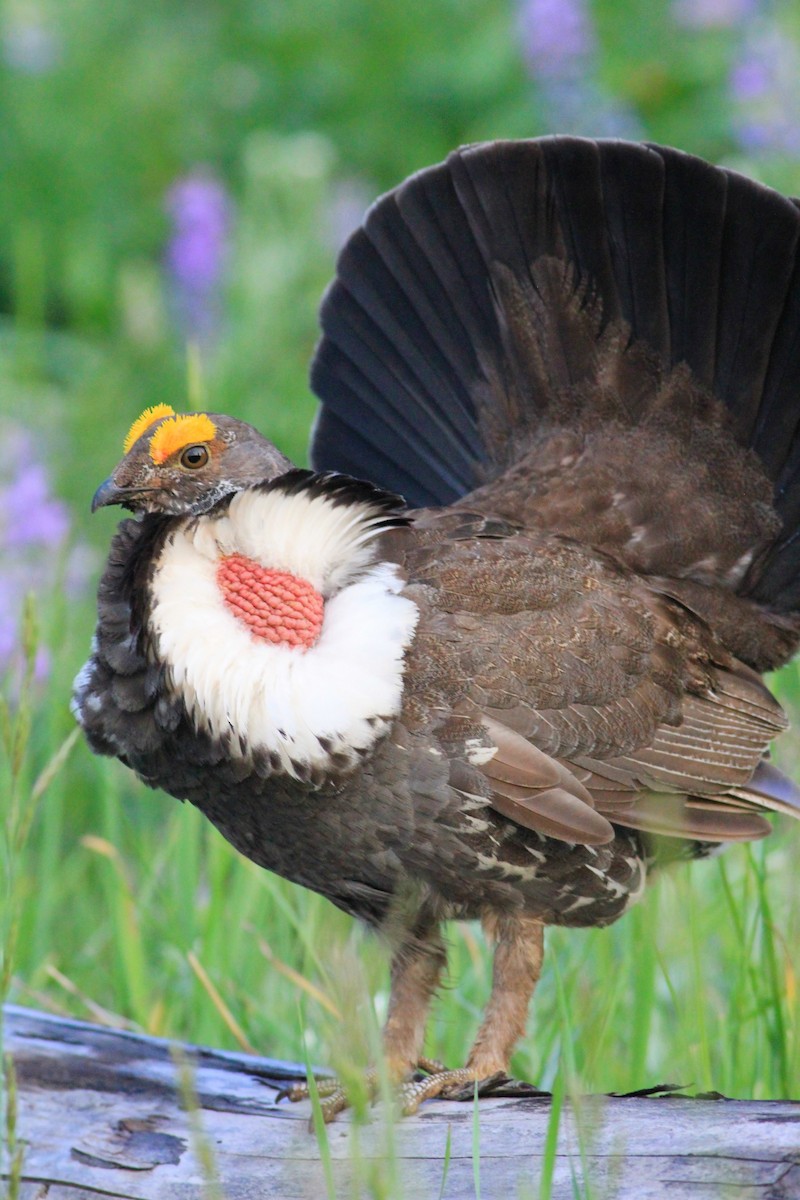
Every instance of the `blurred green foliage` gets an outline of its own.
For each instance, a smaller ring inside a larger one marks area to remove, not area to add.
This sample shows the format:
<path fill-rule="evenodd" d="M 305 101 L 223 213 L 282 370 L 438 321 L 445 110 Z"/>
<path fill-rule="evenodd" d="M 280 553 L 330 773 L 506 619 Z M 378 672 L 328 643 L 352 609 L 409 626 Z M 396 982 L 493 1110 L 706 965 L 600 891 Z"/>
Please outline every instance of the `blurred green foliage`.
<path fill-rule="evenodd" d="M 200 163 L 209 164 L 239 198 L 247 188 L 249 139 L 265 132 L 287 136 L 314 131 L 330 142 L 333 175 L 360 179 L 369 197 L 465 141 L 569 131 L 542 101 L 542 81 L 524 58 L 517 7 L 509 0 L 433 0 L 425 5 L 384 0 L 324 0 L 287 5 L 271 0 L 198 0 L 194 3 L 117 0 L 5 0 L 2 12 L 6 53 L 0 76 L 0 215 L 0 249 L 6 309 L 17 308 L 34 272 L 51 322 L 82 333 L 113 332 L 118 314 L 120 273 L 126 264 L 155 263 L 168 232 L 163 199 L 173 179 Z M 590 11 L 597 33 L 596 50 L 583 70 L 597 74 L 604 94 L 629 108 L 643 135 L 716 159 L 740 159 L 728 79 L 746 31 L 742 20 L 700 26 L 681 23 L 667 0 L 598 0 Z M 763 174 L 797 179 L 797 167 L 776 157 Z M 783 20 L 789 37 L 794 7 L 783 4 Z"/>

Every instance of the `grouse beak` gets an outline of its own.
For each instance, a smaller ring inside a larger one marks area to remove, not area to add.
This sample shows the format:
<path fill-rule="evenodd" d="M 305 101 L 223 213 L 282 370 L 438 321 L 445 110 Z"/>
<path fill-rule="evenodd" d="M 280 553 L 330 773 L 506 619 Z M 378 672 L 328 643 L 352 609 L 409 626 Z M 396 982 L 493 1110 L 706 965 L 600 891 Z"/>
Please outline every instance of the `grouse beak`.
<path fill-rule="evenodd" d="M 124 496 L 124 490 L 117 487 L 114 482 L 113 478 L 109 477 L 99 486 L 94 495 L 91 504 L 91 512 L 94 513 L 98 508 L 115 504 L 120 503 Z"/>
<path fill-rule="evenodd" d="M 138 496 L 149 489 L 125 487 L 116 484 L 112 476 L 105 480 L 98 488 L 93 497 L 91 504 L 91 512 L 94 513 L 98 508 L 114 505 L 120 505 L 124 507 L 131 507 L 131 502 Z"/>

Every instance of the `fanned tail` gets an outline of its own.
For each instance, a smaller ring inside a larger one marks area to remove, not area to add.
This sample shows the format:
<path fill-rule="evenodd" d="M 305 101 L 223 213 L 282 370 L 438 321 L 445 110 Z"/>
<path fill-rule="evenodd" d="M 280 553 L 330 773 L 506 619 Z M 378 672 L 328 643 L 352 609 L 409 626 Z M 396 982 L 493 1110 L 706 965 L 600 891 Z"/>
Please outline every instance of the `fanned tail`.
<path fill-rule="evenodd" d="M 491 491 L 490 508 L 606 547 L 646 573 L 727 589 L 780 616 L 800 609 L 800 211 L 791 201 L 736 174 L 664 147 L 546 137 L 538 141 L 490 143 L 463 148 L 380 199 L 345 248 L 322 309 L 323 335 L 312 367 L 312 384 L 322 402 L 311 447 L 314 465 L 360 476 L 403 494 L 412 506 L 448 505 L 480 488 Z M 741 652 L 754 667 L 772 665 L 795 645 L 791 637 L 779 653 Z M 514 475 L 527 471 L 529 508 L 510 498 Z"/>

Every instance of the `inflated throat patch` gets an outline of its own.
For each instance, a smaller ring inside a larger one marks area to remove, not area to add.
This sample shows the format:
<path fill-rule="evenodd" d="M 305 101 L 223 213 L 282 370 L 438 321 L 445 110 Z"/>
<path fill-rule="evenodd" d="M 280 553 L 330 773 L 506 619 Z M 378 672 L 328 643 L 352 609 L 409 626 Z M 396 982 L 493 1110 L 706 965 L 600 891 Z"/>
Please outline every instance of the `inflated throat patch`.
<path fill-rule="evenodd" d="M 288 572 L 265 568 L 252 559 L 240 554 L 231 554 L 220 559 L 217 569 L 217 581 L 226 605 L 249 629 L 256 638 L 272 643 L 307 649 L 314 645 L 321 633 L 324 611 L 323 597 L 310 582 Z"/>

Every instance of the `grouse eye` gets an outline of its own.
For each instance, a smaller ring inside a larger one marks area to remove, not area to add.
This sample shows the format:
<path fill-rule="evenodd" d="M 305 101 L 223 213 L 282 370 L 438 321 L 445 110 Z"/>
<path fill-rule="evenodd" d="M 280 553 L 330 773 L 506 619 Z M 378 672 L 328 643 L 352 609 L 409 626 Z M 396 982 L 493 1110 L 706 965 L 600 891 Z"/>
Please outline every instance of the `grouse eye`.
<path fill-rule="evenodd" d="M 195 469 L 205 466 L 209 459 L 209 452 L 207 446 L 200 444 L 186 447 L 181 454 L 180 461 L 181 466 L 190 469 Z"/>

